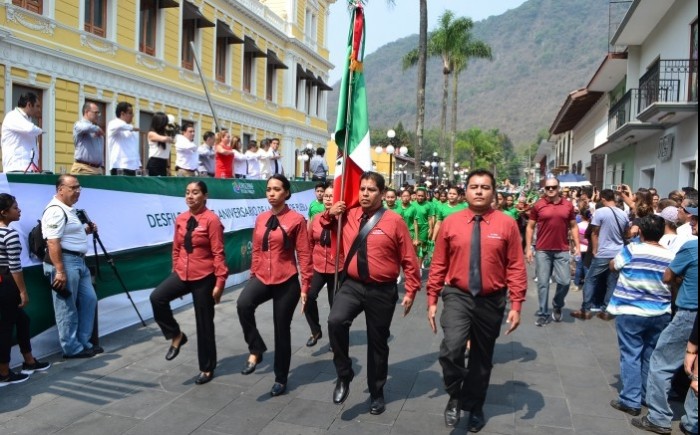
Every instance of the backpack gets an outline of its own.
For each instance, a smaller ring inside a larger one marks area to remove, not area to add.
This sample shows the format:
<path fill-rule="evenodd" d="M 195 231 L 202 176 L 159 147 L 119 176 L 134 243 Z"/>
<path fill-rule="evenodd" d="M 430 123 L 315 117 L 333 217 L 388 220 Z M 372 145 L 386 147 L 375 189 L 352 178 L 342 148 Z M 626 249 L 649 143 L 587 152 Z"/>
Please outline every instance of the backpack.
<path fill-rule="evenodd" d="M 43 236 L 41 220 L 37 220 L 37 225 L 30 230 L 28 237 L 28 247 L 30 254 L 44 262 L 50 263 L 47 258 L 47 250 L 48 246 L 46 238 Z M 60 207 L 64 214 L 65 223 L 67 223 L 68 219 L 67 215 L 63 209 L 63 208 L 57 205 L 51 205 L 44 210 L 44 214 L 49 207 Z"/>

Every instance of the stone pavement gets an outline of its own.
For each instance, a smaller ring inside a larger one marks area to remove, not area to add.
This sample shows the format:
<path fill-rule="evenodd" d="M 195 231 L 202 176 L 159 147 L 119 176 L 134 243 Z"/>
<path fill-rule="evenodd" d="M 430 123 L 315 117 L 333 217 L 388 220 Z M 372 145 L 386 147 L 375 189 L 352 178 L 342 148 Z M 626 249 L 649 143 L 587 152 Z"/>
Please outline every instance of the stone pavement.
<path fill-rule="evenodd" d="M 351 354 L 356 374 L 348 400 L 342 405 L 334 405 L 331 399 L 335 376 L 326 336 L 313 349 L 304 346 L 310 332 L 304 318 L 297 310 L 292 326 L 293 354 L 287 394 L 272 399 L 268 394 L 274 380 L 272 369 L 273 353 L 269 351 L 255 373 L 246 377 L 239 373 L 248 355 L 236 314 L 236 301 L 241 287 L 229 288 L 215 311 L 219 360 L 214 381 L 197 387 L 192 380 L 198 374 L 194 317 L 191 307 L 179 310 L 176 316 L 190 340 L 176 360 L 168 362 L 163 359 L 169 345 L 152 320 L 147 327 L 134 326 L 102 338 L 105 353 L 88 360 L 61 360 L 59 354 L 48 359 L 55 364 L 48 372 L 34 374 L 28 382 L 0 389 L 0 434 L 150 434 L 341 434 L 397 434 L 466 433 L 465 417 L 453 431 L 445 427 L 442 414 L 447 401 L 437 357 L 442 332 L 432 335 L 425 316 L 425 292 L 420 292 L 412 312 L 404 319 L 398 302 L 392 328 L 389 377 L 385 391 L 387 410 L 379 417 L 368 414 L 369 400 L 366 385 L 366 342 L 364 317 L 359 316 L 351 329 Z M 608 406 L 619 388 L 619 365 L 614 323 L 595 319 L 584 322 L 572 320 L 568 312 L 580 306 L 581 292 L 570 292 L 562 323 L 538 327 L 534 325 L 537 295 L 535 284 L 531 280 L 519 330 L 507 337 L 501 336 L 497 342 L 492 377 L 485 410 L 487 421 L 483 434 L 618 434 L 641 433 L 630 425 L 630 417 Z M 257 321 L 270 350 L 273 346 L 271 302 L 265 304 L 257 311 Z M 324 294 L 319 298 L 321 315 L 329 313 Z"/>

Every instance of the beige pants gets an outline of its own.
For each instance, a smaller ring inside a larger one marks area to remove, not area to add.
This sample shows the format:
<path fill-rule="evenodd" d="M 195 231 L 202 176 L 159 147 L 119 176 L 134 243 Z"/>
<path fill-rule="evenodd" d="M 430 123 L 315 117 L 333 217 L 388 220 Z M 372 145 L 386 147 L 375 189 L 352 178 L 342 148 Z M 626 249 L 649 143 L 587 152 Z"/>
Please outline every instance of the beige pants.
<path fill-rule="evenodd" d="M 95 168 L 91 166 L 76 162 L 71 166 L 70 174 L 75 175 L 103 175 L 104 173 L 102 168 Z"/>
<path fill-rule="evenodd" d="M 177 176 L 180 177 L 193 177 L 197 174 L 196 173 L 195 171 L 190 171 L 183 169 L 178 169 L 177 172 Z"/>

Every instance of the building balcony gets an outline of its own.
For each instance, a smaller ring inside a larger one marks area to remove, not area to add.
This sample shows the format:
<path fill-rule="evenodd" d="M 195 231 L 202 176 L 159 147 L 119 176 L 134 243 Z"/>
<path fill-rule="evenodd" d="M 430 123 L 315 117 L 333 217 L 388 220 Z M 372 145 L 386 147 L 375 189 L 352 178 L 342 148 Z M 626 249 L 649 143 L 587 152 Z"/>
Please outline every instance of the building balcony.
<path fill-rule="evenodd" d="M 698 91 L 697 72 L 698 64 L 697 60 L 659 60 L 639 79 L 639 112 L 637 117 L 640 121 L 663 124 L 667 127 L 678 123 L 692 116 L 697 116 L 698 108 Z"/>

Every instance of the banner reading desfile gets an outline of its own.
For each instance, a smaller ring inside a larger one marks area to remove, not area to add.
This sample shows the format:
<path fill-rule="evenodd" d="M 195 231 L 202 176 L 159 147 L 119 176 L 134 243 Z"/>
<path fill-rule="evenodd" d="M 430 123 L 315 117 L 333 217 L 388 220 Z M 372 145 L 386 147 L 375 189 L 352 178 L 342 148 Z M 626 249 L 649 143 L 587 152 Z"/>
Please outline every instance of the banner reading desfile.
<path fill-rule="evenodd" d="M 73 207 L 85 210 L 92 221 L 98 225 L 100 238 L 114 261 L 117 269 L 131 295 L 146 318 L 151 316 L 148 293 L 172 271 L 171 248 L 176 216 L 187 209 L 184 200 L 185 186 L 194 179 L 169 177 L 123 177 L 85 176 L 79 178 L 82 188 L 79 202 Z M 43 275 L 41 265 L 27 255 L 27 235 L 55 193 L 56 175 L 12 174 L 0 174 L 0 192 L 9 193 L 16 197 L 21 211 L 21 220 L 10 226 L 19 232 L 23 246 L 22 261 L 31 303 L 25 309 L 32 321 L 32 335 L 46 332 L 32 341 L 36 352 L 40 355 L 56 350 L 57 342 L 55 331 L 46 331 L 55 324 L 49 284 Z M 266 181 L 209 179 L 204 179 L 209 191 L 207 207 L 219 216 L 224 226 L 226 254 L 230 275 L 227 286 L 247 280 L 251 257 L 251 234 L 257 215 L 269 208 L 265 195 Z M 99 277 L 95 284 L 100 304 L 100 333 L 105 334 L 132 324 L 138 320 L 113 271 L 98 250 Z M 296 182 L 291 184 L 293 194 L 287 205 L 306 216 L 308 212 L 308 206 L 314 198 L 312 183 Z M 95 258 L 88 258 L 88 265 L 95 265 Z"/>

